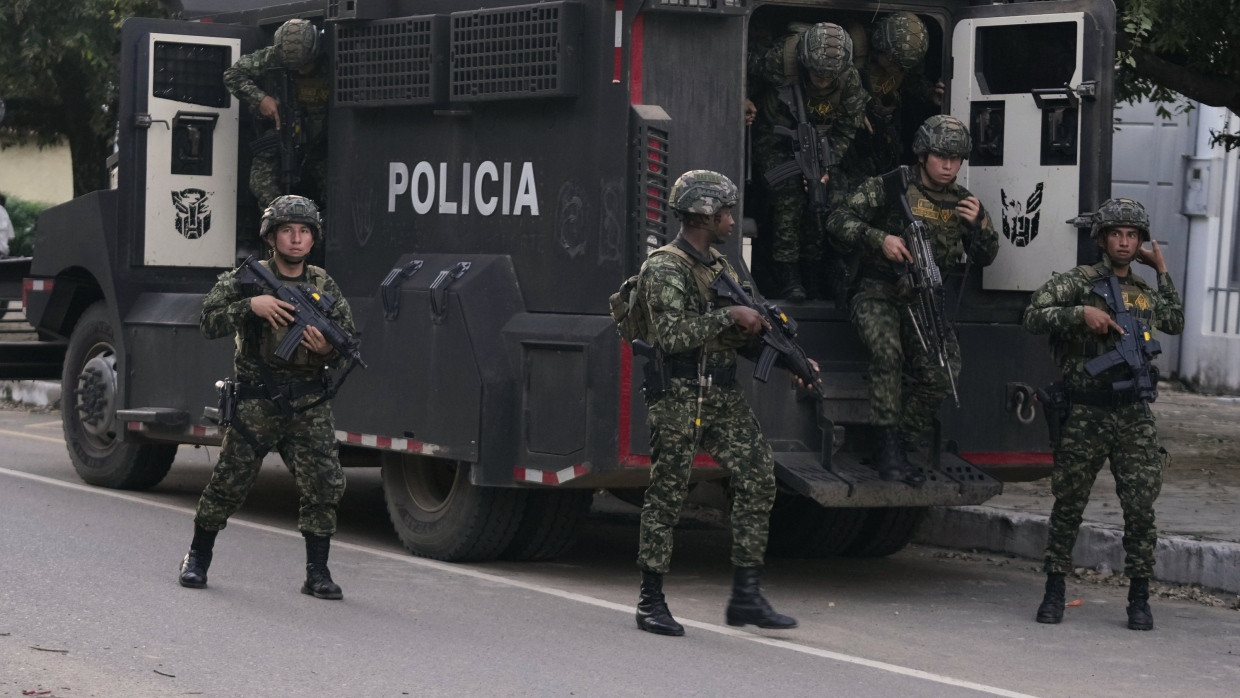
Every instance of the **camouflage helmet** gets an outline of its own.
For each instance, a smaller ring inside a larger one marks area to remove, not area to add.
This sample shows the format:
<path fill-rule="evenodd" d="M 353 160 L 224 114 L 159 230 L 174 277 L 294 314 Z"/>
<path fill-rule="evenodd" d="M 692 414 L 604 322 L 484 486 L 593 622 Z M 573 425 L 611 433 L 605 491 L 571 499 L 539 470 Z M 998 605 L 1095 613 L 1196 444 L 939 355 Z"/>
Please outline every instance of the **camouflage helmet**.
<path fill-rule="evenodd" d="M 1142 204 L 1134 199 L 1124 198 L 1112 198 L 1103 202 L 1099 209 L 1092 217 L 1092 223 L 1091 236 L 1100 241 L 1103 233 L 1110 228 L 1124 226 L 1136 228 L 1141 234 L 1141 241 L 1148 241 L 1150 237 L 1150 222 L 1148 214 Z"/>
<path fill-rule="evenodd" d="M 707 170 L 692 170 L 681 175 L 674 183 L 669 193 L 669 203 L 672 209 L 681 214 L 696 214 L 713 215 L 725 208 L 735 206 L 738 201 L 738 189 L 730 179 L 719 173 Z"/>
<path fill-rule="evenodd" d="M 310 198 L 294 195 L 284 195 L 273 199 L 263 212 L 260 230 L 260 237 L 265 238 L 277 229 L 279 225 L 287 223 L 299 223 L 304 224 L 311 228 L 316 243 L 321 241 L 323 236 L 321 217 L 317 205 Z"/>
<path fill-rule="evenodd" d="M 845 71 L 852 62 L 853 44 L 851 36 L 840 25 L 829 23 L 819 23 L 813 25 L 801 34 L 797 46 L 798 61 L 811 73 L 823 79 L 833 79 Z"/>
<path fill-rule="evenodd" d="M 310 21 L 302 19 L 292 19 L 281 25 L 275 32 L 273 45 L 276 49 L 277 56 L 282 66 L 290 70 L 298 70 L 310 64 L 319 56 L 319 32 Z"/>
<path fill-rule="evenodd" d="M 917 156 L 932 153 L 942 156 L 968 158 L 972 146 L 969 132 L 966 126 L 957 118 L 949 115 L 935 115 L 928 118 L 918 129 L 914 137 L 912 149 Z"/>
<path fill-rule="evenodd" d="M 922 60 L 928 48 L 929 42 L 928 32 L 923 22 L 912 12 L 897 12 L 885 17 L 875 25 L 870 38 L 872 48 L 875 52 L 887 54 L 894 62 L 905 70 L 910 70 Z"/>

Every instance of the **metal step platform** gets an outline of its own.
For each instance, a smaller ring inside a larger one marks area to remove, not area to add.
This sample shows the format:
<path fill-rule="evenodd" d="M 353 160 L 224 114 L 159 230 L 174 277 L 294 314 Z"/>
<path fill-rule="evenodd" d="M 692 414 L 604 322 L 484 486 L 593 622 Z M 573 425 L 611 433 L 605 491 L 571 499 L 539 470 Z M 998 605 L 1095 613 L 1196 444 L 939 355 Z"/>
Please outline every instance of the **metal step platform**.
<path fill-rule="evenodd" d="M 936 468 L 923 456 L 910 453 L 910 459 L 915 466 L 920 466 L 926 474 L 926 483 L 915 487 L 903 483 L 882 481 L 874 469 L 855 455 L 841 451 L 832 456 L 830 471 L 822 466 L 819 454 L 811 452 L 778 452 L 774 453 L 776 475 L 782 485 L 827 507 L 955 506 L 981 504 L 1002 492 L 1002 483 L 954 454 L 942 452 Z"/>

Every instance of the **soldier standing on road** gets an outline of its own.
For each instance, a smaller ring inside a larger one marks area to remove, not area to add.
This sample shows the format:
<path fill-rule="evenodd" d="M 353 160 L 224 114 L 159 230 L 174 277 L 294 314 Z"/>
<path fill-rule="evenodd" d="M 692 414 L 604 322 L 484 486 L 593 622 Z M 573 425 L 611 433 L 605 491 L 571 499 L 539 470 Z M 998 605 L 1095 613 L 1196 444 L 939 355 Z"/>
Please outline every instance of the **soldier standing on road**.
<path fill-rule="evenodd" d="M 278 100 L 263 89 L 271 78 L 270 71 L 286 71 L 290 86 L 289 93 L 297 98 L 291 107 L 302 112 L 305 143 L 298 175 L 307 186 L 299 187 L 299 193 L 310 193 L 325 205 L 328 191 L 326 166 L 327 120 L 331 74 L 323 53 L 318 29 L 306 19 L 294 19 L 286 22 L 276 30 L 273 45 L 243 56 L 223 73 L 224 84 L 231 93 L 250 107 L 256 118 L 271 122 L 277 131 L 294 127 L 280 122 Z M 278 196 L 291 193 L 282 183 L 280 148 L 274 147 L 253 154 L 249 186 L 260 207 L 265 207 Z"/>
<path fill-rule="evenodd" d="M 781 629 L 797 627 L 795 619 L 776 613 L 760 593 L 760 581 L 775 490 L 773 455 L 735 378 L 737 348 L 750 346 L 767 323 L 758 312 L 746 306 L 721 306 L 708 284 L 722 271 L 736 276 L 733 268 L 711 244 L 725 242 L 733 228 L 732 208 L 737 202 L 738 190 L 727 177 L 711 171 L 693 170 L 678 177 L 668 197 L 683 226 L 674 242 L 650 254 L 639 275 L 639 302 L 645 303 L 650 336 L 643 338 L 661 351 L 663 385 L 652 385 L 649 376 L 644 390 L 648 408 L 653 466 L 641 514 L 638 559 L 643 578 L 636 618 L 639 629 L 663 635 L 684 635 L 684 628 L 671 616 L 662 591 L 663 576 L 670 568 L 674 531 L 688 487 L 693 458 L 700 445 L 730 472 L 733 500 L 731 515 L 734 586 L 725 615 L 728 625 Z"/>
<path fill-rule="evenodd" d="M 327 565 L 331 537 L 336 530 L 337 506 L 346 484 L 338 456 L 332 413 L 327 397 L 326 365 L 345 362 L 315 327 L 307 325 L 301 345 L 287 362 L 273 353 L 288 332 L 294 306 L 260 290 L 240 284 L 232 271 L 223 273 L 204 300 L 200 328 L 207 339 L 236 336 L 234 365 L 238 389 L 235 417 L 224 435 L 219 459 L 198 504 L 192 544 L 180 567 L 180 585 L 193 588 L 205 588 L 215 538 L 230 516 L 240 508 L 257 477 L 264 456 L 274 447 L 292 472 L 300 495 L 298 526 L 306 540 L 307 576 L 300 592 L 324 599 L 342 599 L 341 588 L 333 582 Z M 323 240 L 322 222 L 314 202 L 301 196 L 277 197 L 263 213 L 260 235 L 273 254 L 265 264 L 283 282 L 313 285 L 323 294 L 337 299 L 327 315 L 350 334 L 355 330 L 349 305 L 325 270 L 304 262 L 312 247 Z"/>
<path fill-rule="evenodd" d="M 1159 493 L 1168 455 L 1159 443 L 1155 421 L 1149 405 L 1156 393 L 1143 396 L 1135 389 L 1116 391 L 1112 382 L 1130 377 L 1127 366 L 1116 367 L 1091 378 L 1084 368 L 1088 360 L 1111 352 L 1122 329 L 1115 321 L 1115 312 L 1095 290 L 1096 283 L 1113 275 L 1119 279 L 1125 305 L 1144 324 L 1170 334 L 1179 334 L 1184 328 L 1183 309 L 1157 241 L 1148 248 L 1141 246 L 1151 239 L 1148 213 L 1139 202 L 1123 198 L 1106 200 L 1093 216 L 1092 235 L 1105 254 L 1102 261 L 1056 275 L 1034 293 L 1023 320 L 1026 329 L 1037 334 L 1050 333 L 1052 351 L 1061 369 L 1067 405 L 1054 455 L 1052 489 L 1054 496 L 1044 568 L 1048 576 L 1036 619 L 1039 623 L 1060 623 L 1065 609 L 1065 575 L 1072 570 L 1072 552 L 1090 492 L 1104 461 L 1109 460 L 1124 515 L 1125 574 L 1131 579 L 1127 605 L 1128 627 L 1135 630 L 1153 630 L 1153 618 L 1148 602 L 1148 584 L 1153 571 L 1157 535 L 1153 505 Z M 1157 291 L 1130 269 L 1134 259 L 1157 270 Z"/>
<path fill-rule="evenodd" d="M 817 131 L 827 135 L 833 155 L 838 160 L 847 151 L 864 118 L 868 96 L 852 63 L 852 39 L 838 24 L 818 23 L 778 39 L 772 46 L 751 55 L 749 69 L 752 100 L 746 102 L 746 120 L 758 126 L 753 145 L 753 160 L 758 172 L 764 173 L 795 158 L 794 140 L 774 132 L 776 126 L 796 129 L 796 113 L 781 99 L 779 87 L 793 83 L 799 84 L 809 119 Z M 769 188 L 767 195 L 769 248 L 777 297 L 795 302 L 821 296 L 824 267 L 824 232 L 816 214 L 810 210 L 803 177 L 795 176 Z M 827 180 L 831 187 L 831 206 L 837 205 L 846 195 L 846 179 L 838 167 L 827 171 Z"/>
<path fill-rule="evenodd" d="M 903 480 L 916 486 L 924 482 L 924 474 L 911 467 L 906 452 L 917 449 L 923 434 L 932 424 L 943 398 L 951 392 L 951 376 L 959 374 L 961 363 L 955 331 L 949 328 L 947 341 L 951 374 L 923 350 L 909 310 L 913 295 L 902 283 L 901 265 L 914 261 L 900 234 L 907 224 L 900 202 L 889 196 L 884 178 L 899 175 L 899 171 L 865 180 L 828 219 L 828 229 L 834 244 L 859 256 L 857 290 L 851 301 L 851 319 L 870 354 L 869 372 L 870 422 L 879 432 L 874 461 L 882 480 Z M 926 120 L 915 135 L 913 149 L 919 160 L 904 191 L 913 213 L 926 223 L 935 261 L 945 273 L 968 255 L 976 266 L 988 266 L 998 254 L 998 237 L 980 201 L 954 180 L 972 145 L 967 128 L 955 117 L 939 114 Z M 910 394 L 902 399 L 901 380 L 906 365 L 914 381 Z"/>

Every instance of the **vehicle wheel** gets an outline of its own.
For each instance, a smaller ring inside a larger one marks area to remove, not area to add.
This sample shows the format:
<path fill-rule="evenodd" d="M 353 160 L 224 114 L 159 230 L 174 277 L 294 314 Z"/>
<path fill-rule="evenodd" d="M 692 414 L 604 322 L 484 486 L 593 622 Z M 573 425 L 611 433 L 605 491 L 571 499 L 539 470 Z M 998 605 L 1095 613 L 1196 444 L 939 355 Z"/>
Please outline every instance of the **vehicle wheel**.
<path fill-rule="evenodd" d="M 496 558 L 512 540 L 520 523 L 527 492 L 520 489 L 478 487 L 470 483 L 468 464 L 441 459 L 394 454 L 384 454 L 382 469 L 383 486 L 388 512 L 398 537 L 408 550 L 418 556 L 453 562 L 490 560 Z"/>
<path fill-rule="evenodd" d="M 165 477 L 175 457 L 177 445 L 147 444 L 125 441 L 115 414 L 119 395 L 118 376 L 122 374 L 123 353 L 118 338 L 119 333 L 110 320 L 106 306 L 101 300 L 87 308 L 73 329 L 62 368 L 61 407 L 63 429 L 68 451 L 77 473 L 88 484 L 113 488 L 138 490 L 152 488 Z"/>
<path fill-rule="evenodd" d="M 843 555 L 851 557 L 880 557 L 890 555 L 904 548 L 912 539 L 928 511 L 927 507 L 870 508 L 860 532 L 852 543 L 843 551 Z"/>
<path fill-rule="evenodd" d="M 837 555 L 853 543 L 866 519 L 867 510 L 851 508 L 825 508 L 807 497 L 789 492 L 779 491 L 771 515 L 770 536 L 767 550 L 774 556 L 796 558 L 819 558 Z"/>
<path fill-rule="evenodd" d="M 580 526 L 588 514 L 594 490 L 584 489 L 550 491 L 536 490 L 528 491 L 521 522 L 513 538 L 500 555 L 503 559 L 521 561 L 536 561 L 553 559 L 565 551 L 576 541 Z"/>

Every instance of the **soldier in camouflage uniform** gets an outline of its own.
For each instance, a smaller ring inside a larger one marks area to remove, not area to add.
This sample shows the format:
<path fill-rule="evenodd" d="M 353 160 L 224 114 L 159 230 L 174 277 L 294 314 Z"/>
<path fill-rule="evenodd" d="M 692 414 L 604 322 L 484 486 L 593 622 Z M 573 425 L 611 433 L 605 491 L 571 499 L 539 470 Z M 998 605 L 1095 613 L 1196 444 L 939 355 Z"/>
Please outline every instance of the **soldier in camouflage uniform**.
<path fill-rule="evenodd" d="M 1120 279 L 1124 303 L 1136 317 L 1151 328 L 1177 335 L 1184 329 L 1183 309 L 1157 242 L 1147 249 L 1141 245 L 1150 239 L 1149 218 L 1142 204 L 1130 199 L 1110 199 L 1094 214 L 1092 235 L 1104 252 L 1102 261 L 1056 275 L 1034 293 L 1024 316 L 1024 327 L 1032 333 L 1050 333 L 1053 355 L 1060 366 L 1068 406 L 1054 451 L 1052 489 L 1055 499 L 1050 519 L 1045 568 L 1048 577 L 1036 620 L 1041 623 L 1060 623 L 1065 607 L 1065 575 L 1072 570 L 1072 550 L 1093 483 L 1104 462 L 1109 460 L 1124 515 L 1125 574 L 1131 579 L 1127 611 L 1129 629 L 1152 630 L 1154 621 L 1148 603 L 1148 581 L 1152 574 L 1157 536 L 1153 504 L 1161 488 L 1162 472 L 1169 458 L 1158 442 L 1156 425 L 1148 403 L 1135 390 L 1115 391 L 1112 383 L 1131 377 L 1126 364 L 1090 377 L 1083 367 L 1090 360 L 1115 348 L 1115 333 L 1122 333 L 1111 308 L 1094 290 L 1095 282 L 1113 275 Z M 1130 268 L 1134 259 L 1157 270 L 1157 291 Z"/>
<path fill-rule="evenodd" d="M 794 158 L 794 141 L 773 131 L 776 126 L 796 129 L 796 116 L 780 98 L 777 89 L 796 80 L 801 86 L 809 119 L 819 132 L 827 135 L 835 158 L 842 158 L 862 123 L 868 97 L 852 64 L 852 39 L 836 24 L 820 23 L 786 35 L 767 48 L 752 53 L 749 62 L 749 87 L 752 101 L 746 108 L 755 115 L 756 133 L 754 137 L 752 157 L 756 172 L 764 173 Z M 803 177 L 793 177 L 767 190 L 767 237 L 762 248 L 769 247 L 776 286 L 775 296 L 798 302 L 822 293 L 823 258 L 826 253 L 824 235 L 818 216 L 809 207 Z M 833 208 L 846 196 L 846 178 L 838 167 L 827 172 Z"/>
<path fill-rule="evenodd" d="M 663 575 L 670 569 L 673 534 L 687 490 L 693 459 L 700 446 L 731 473 L 734 586 L 725 616 L 730 625 L 753 624 L 763 628 L 794 628 L 796 620 L 776 613 L 760 593 L 759 585 L 775 491 L 773 455 L 735 378 L 737 348 L 755 347 L 755 337 L 767 324 L 753 308 L 723 305 L 707 286 L 720 271 L 736 275 L 724 256 L 710 245 L 726 240 L 733 227 L 731 208 L 737 203 L 738 189 L 725 175 L 698 169 L 678 177 L 668 197 L 683 224 L 675 241 L 651 254 L 639 274 L 637 302 L 645 304 L 650 336 L 643 338 L 660 351 L 663 382 L 655 385 L 648 366 L 645 393 L 648 408 L 653 466 L 640 518 L 638 564 L 642 571 L 641 593 L 636 616 L 638 628 L 658 634 L 683 636 L 684 628 L 671 617 L 662 590 Z"/>
<path fill-rule="evenodd" d="M 243 56 L 223 73 L 224 84 L 231 93 L 250 107 L 256 118 L 271 122 L 277 131 L 289 125 L 280 124 L 277 99 L 262 88 L 270 78 L 269 71 L 286 70 L 290 85 L 290 93 L 296 97 L 295 107 L 303 114 L 306 144 L 303 151 L 298 192 L 315 196 L 326 205 L 327 188 L 327 118 L 330 95 L 331 71 L 321 49 L 319 31 L 307 20 L 293 18 L 276 29 L 273 45 Z M 289 193 L 282 184 L 279 148 L 253 154 L 250 178 L 250 188 L 260 206 L 265 207 L 278 196 Z"/>
<path fill-rule="evenodd" d="M 914 298 L 902 280 L 902 265 L 913 261 L 900 235 L 907 224 L 898 201 L 890 199 L 884 177 L 900 175 L 898 171 L 886 176 L 869 178 L 860 184 L 844 205 L 831 213 L 827 225 L 834 244 L 857 255 L 858 275 L 857 290 L 851 301 L 851 319 L 870 354 L 869 374 L 871 423 L 877 430 L 876 469 L 883 480 L 903 480 L 915 485 L 924 481 L 924 474 L 910 466 L 906 452 L 916 448 L 924 432 L 930 427 L 944 397 L 951 393 L 951 376 L 922 347 L 908 307 Z M 967 128 L 955 117 L 938 115 L 924 121 L 915 136 L 913 149 L 918 158 L 905 192 L 914 215 L 925 221 L 936 264 L 945 273 L 968 256 L 976 266 L 988 266 L 998 254 L 998 236 L 978 199 L 954 180 L 972 145 Z M 961 362 L 954 330 L 948 329 L 948 354 L 952 375 L 959 375 Z M 901 395 L 902 371 L 907 367 L 914 383 L 908 396 Z"/>
<path fill-rule="evenodd" d="M 238 391 L 235 417 L 225 432 L 218 462 L 198 504 L 193 542 L 180 568 L 180 584 L 193 588 L 205 588 L 215 537 L 243 503 L 258 474 L 264 456 L 274 447 L 293 473 L 300 494 L 299 527 L 307 543 L 307 577 L 301 592 L 325 599 L 342 599 L 341 588 L 332 581 L 327 565 L 330 540 L 336 529 L 336 509 L 346 484 L 339 460 L 331 410 L 326 394 L 325 367 L 346 362 L 316 328 L 308 326 L 297 350 L 288 362 L 274 355 L 275 348 L 288 333 L 294 307 L 257 287 L 241 285 L 232 271 L 223 273 L 204 299 L 200 328 L 207 339 L 235 336 L 237 347 L 234 362 Z M 272 258 L 263 264 L 282 282 L 308 284 L 338 300 L 327 314 L 350 334 L 355 330 L 350 308 L 336 284 L 323 269 L 304 263 L 313 245 L 322 241 L 322 225 L 314 202 L 299 196 L 281 196 L 264 211 L 260 235 L 272 251 Z"/>
<path fill-rule="evenodd" d="M 924 74 L 923 60 L 929 45 L 928 31 L 922 21 L 912 12 L 896 12 L 876 22 L 867 38 L 863 29 L 850 27 L 850 33 L 854 31 L 854 61 L 865 89 L 870 96 L 863 127 L 858 130 L 842 166 L 851 184 L 888 172 L 903 163 L 903 137 L 900 130 L 903 109 L 908 104 L 937 105 L 941 102 L 942 83 L 931 84 Z"/>

